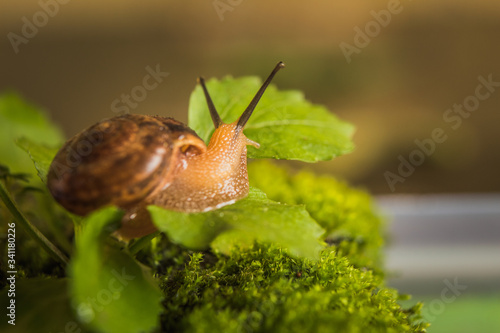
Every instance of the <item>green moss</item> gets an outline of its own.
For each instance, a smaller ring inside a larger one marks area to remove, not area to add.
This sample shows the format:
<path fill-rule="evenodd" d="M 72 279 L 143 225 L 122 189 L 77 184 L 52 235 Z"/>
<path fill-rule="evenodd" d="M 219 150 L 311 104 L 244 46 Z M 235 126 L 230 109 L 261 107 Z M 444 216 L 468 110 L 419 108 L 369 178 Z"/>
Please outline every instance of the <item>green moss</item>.
<path fill-rule="evenodd" d="M 381 264 L 381 249 L 383 243 L 384 222 L 377 214 L 370 195 L 363 191 L 352 188 L 330 176 L 317 176 L 312 173 L 304 171 L 294 174 L 267 161 L 259 161 L 250 164 L 248 170 L 251 185 L 261 189 L 273 200 L 290 204 L 303 204 L 312 217 L 326 230 L 325 241 L 329 244 L 335 246 L 339 256 L 347 256 L 352 264 L 358 267 L 367 267 L 379 273 L 383 271 Z"/>
<path fill-rule="evenodd" d="M 228 257 L 209 254 L 193 253 L 179 269 L 171 269 L 163 278 L 162 286 L 166 294 L 164 303 L 165 311 L 162 322 L 164 331 L 201 332 L 330 332 L 334 331 L 349 332 L 423 332 L 427 324 L 419 324 L 418 307 L 406 311 L 397 303 L 398 295 L 396 291 L 388 288 L 380 288 L 383 279 L 371 271 L 355 268 L 346 257 L 339 257 L 332 248 L 324 250 L 319 261 L 292 258 L 278 248 L 256 244 L 251 250 L 235 251 Z"/>
<path fill-rule="evenodd" d="M 249 171 L 253 185 L 262 188 L 273 200 L 294 204 L 304 204 L 308 211 L 327 231 L 326 239 L 331 246 L 326 247 L 317 261 L 292 257 L 274 245 L 256 243 L 249 249 L 235 249 L 229 256 L 211 252 L 190 252 L 170 243 L 164 238 L 157 240 L 153 251 L 156 255 L 158 271 L 165 295 L 162 331 L 191 332 L 333 332 L 424 332 L 428 324 L 421 321 L 419 304 L 409 309 L 402 308 L 397 301 L 406 298 L 392 289 L 384 287 L 383 270 L 380 264 L 380 247 L 382 243 L 383 223 L 374 211 L 371 199 L 365 192 L 350 188 L 330 177 L 318 177 L 306 172 L 290 175 L 287 171 L 269 163 L 253 163 Z"/>

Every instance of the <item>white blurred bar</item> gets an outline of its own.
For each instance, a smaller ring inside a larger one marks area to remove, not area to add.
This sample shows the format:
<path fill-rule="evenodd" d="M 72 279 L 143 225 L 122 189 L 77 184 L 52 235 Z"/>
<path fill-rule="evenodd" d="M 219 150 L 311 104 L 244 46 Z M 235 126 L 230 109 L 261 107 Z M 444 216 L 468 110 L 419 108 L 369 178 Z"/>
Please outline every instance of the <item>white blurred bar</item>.
<path fill-rule="evenodd" d="M 456 277 L 471 284 L 472 289 L 500 292 L 500 193 L 490 194 L 444 194 L 422 195 L 390 195 L 378 196 L 376 200 L 381 211 L 390 221 L 388 228 L 389 239 L 386 250 L 386 267 L 393 275 L 388 284 L 411 291 L 418 285 L 418 292 L 426 292 L 425 286 L 439 285 L 440 281 Z"/>

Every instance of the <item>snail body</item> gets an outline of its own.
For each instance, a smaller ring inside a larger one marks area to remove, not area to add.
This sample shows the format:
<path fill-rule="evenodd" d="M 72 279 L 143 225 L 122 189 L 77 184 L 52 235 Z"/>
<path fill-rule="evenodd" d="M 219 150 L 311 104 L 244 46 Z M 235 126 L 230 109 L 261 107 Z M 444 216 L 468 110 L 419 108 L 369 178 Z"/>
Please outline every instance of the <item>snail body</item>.
<path fill-rule="evenodd" d="M 215 108 L 202 78 L 198 79 L 204 92 L 215 129 L 208 145 L 192 130 L 184 124 L 171 118 L 129 114 L 104 120 L 84 130 L 66 142 L 52 161 L 47 178 L 47 185 L 54 198 L 67 210 L 78 215 L 85 215 L 105 205 L 115 205 L 126 210 L 119 233 L 124 238 L 140 237 L 156 230 L 145 207 L 152 204 L 171 210 L 191 213 L 213 210 L 232 203 L 247 196 L 249 190 L 247 168 L 247 145 L 259 146 L 243 134 L 243 129 L 262 95 L 276 73 L 284 64 L 279 62 L 238 120 L 230 124 L 223 123 Z"/>

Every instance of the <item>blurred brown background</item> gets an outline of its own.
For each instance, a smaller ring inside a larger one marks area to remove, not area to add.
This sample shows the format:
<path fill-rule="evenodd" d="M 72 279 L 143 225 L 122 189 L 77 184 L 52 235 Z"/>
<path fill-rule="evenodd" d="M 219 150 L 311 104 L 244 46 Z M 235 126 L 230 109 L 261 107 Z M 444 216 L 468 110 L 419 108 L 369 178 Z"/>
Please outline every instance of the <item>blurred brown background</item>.
<path fill-rule="evenodd" d="M 470 192 L 490 192 L 500 190 L 500 136 L 497 131 L 500 118 L 500 89 L 496 90 L 455 131 L 443 119 L 444 111 L 475 93 L 479 75 L 500 83 L 500 2 L 493 0 L 473 1 L 401 1 L 390 20 L 348 63 L 339 46 L 342 42 L 354 45 L 355 27 L 363 28 L 375 19 L 370 11 L 388 10 L 388 1 L 237 1 L 134 1 L 128 0 L 88 1 L 16 1 L 2 1 L 0 18 L 0 91 L 11 90 L 20 92 L 26 99 L 46 109 L 54 121 L 60 124 L 68 137 L 100 119 L 113 116 L 112 101 L 141 84 L 148 65 L 170 74 L 131 111 L 136 113 L 170 115 L 186 122 L 189 95 L 195 85 L 197 76 L 212 77 L 254 75 L 265 77 L 278 60 L 283 60 L 288 66 L 274 81 L 281 89 L 301 89 L 311 101 L 325 105 L 342 118 L 356 124 L 356 152 L 333 161 L 310 165 L 294 164 L 333 174 L 377 193 L 392 192 L 384 177 L 384 171 L 398 173 L 399 155 L 406 157 L 417 148 L 414 141 L 429 138 L 434 128 L 442 128 L 448 137 L 404 182 L 395 184 L 395 193 Z M 26 20 L 40 24 L 36 34 L 17 46 L 17 54 L 9 38 L 9 32 L 21 36 Z M 41 3 L 57 14 L 44 16 Z"/>

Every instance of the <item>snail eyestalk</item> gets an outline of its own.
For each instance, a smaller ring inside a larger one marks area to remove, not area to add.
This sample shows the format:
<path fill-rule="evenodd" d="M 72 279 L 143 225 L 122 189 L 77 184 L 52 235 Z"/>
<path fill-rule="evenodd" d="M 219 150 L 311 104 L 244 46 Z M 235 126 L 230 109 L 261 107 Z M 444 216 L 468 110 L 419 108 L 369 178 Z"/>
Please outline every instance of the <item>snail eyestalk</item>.
<path fill-rule="evenodd" d="M 269 76 L 265 81 L 252 100 L 246 109 L 242 114 L 238 120 L 236 129 L 235 133 L 236 135 L 243 129 L 253 112 L 256 106 L 260 100 L 266 89 L 276 74 L 281 68 L 285 67 L 285 65 L 281 60 L 275 67 Z"/>
<path fill-rule="evenodd" d="M 215 128 L 218 128 L 222 123 L 222 121 L 218 113 L 206 87 L 205 82 L 203 77 L 198 77 L 198 81 L 202 87 L 207 103 Z"/>

